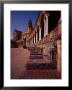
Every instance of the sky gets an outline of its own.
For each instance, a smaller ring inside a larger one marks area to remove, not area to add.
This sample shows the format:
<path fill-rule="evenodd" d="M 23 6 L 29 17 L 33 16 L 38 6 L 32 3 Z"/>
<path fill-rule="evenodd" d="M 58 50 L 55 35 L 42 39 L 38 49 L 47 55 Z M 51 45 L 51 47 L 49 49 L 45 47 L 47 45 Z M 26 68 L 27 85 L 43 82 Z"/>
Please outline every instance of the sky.
<path fill-rule="evenodd" d="M 16 29 L 23 32 L 24 31 L 27 29 L 28 23 L 31 18 L 32 22 L 33 28 L 36 22 L 37 16 L 38 18 L 39 11 L 11 11 L 11 38 L 13 38 L 13 34 L 12 34 L 15 29 Z M 49 33 L 52 29 L 53 30 L 54 27 L 56 23 L 55 23 L 57 19 L 58 21 L 57 17 L 60 17 L 60 11 L 49 11 L 50 15 L 48 21 L 49 21 L 48 28 Z"/>
<path fill-rule="evenodd" d="M 38 14 L 38 11 L 11 11 L 11 32 L 15 31 L 14 30 L 14 29 L 18 29 L 20 31 L 25 31 L 27 27 L 28 23 L 31 18 L 33 26 L 34 27 Z"/>

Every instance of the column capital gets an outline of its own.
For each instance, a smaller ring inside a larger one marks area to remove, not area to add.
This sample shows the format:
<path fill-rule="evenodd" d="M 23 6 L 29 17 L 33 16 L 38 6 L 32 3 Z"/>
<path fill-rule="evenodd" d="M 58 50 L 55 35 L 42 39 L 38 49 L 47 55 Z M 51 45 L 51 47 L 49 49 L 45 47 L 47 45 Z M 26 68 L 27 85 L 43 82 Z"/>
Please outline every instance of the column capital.
<path fill-rule="evenodd" d="M 48 18 L 48 15 L 46 15 L 46 18 Z"/>

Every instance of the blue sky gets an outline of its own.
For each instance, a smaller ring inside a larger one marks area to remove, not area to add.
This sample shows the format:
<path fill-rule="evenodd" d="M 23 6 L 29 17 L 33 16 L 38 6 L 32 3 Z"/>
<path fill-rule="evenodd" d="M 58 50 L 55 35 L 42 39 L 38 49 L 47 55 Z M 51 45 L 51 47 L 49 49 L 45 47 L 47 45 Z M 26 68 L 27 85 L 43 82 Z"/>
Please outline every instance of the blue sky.
<path fill-rule="evenodd" d="M 18 29 L 19 31 L 23 31 L 27 28 L 28 22 L 31 18 L 33 26 L 34 27 L 38 14 L 38 11 L 11 11 L 11 32 L 15 31 L 14 30 L 14 29 Z"/>

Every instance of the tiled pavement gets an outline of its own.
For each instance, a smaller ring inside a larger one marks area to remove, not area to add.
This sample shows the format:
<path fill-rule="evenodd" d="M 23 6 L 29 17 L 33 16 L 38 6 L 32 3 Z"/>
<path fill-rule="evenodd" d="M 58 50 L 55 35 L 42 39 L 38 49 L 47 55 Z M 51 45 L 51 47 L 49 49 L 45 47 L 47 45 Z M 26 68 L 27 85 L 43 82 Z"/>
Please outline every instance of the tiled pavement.
<path fill-rule="evenodd" d="M 32 68 L 27 68 L 27 64 L 29 63 L 39 63 L 43 62 L 43 66 L 45 62 L 46 63 L 51 61 L 49 61 L 44 59 L 45 60 L 42 59 L 30 59 L 30 51 L 26 49 L 20 48 L 12 48 L 11 51 L 11 78 L 14 79 L 57 79 L 61 78 L 61 76 L 59 72 L 58 72 L 56 68 L 54 69 L 48 69 L 36 68 L 39 67 L 39 66 L 40 65 L 36 66 L 35 70 L 34 68 L 30 69 Z M 38 62 L 36 61 L 38 60 Z"/>
<path fill-rule="evenodd" d="M 34 69 L 36 70 L 33 69 L 31 70 L 26 70 L 26 72 L 22 75 L 23 76 L 19 78 L 22 79 L 60 79 L 61 77 L 60 73 L 55 69 L 54 70 L 50 69 L 51 70 L 45 69 L 47 70 L 42 69 L 44 70 L 40 69 Z"/>

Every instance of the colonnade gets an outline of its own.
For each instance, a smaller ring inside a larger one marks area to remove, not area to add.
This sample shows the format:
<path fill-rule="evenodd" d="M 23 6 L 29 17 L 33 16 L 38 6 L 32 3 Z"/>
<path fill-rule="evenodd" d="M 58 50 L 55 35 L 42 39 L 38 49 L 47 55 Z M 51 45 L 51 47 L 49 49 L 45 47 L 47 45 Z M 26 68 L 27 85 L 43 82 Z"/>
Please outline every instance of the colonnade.
<path fill-rule="evenodd" d="M 43 33 L 44 37 L 43 35 L 44 38 L 47 34 L 48 36 L 48 17 L 47 14 L 44 18 L 44 29 L 42 29 L 43 28 L 41 26 L 37 26 L 40 28 L 38 28 L 39 32 L 36 31 L 32 39 L 33 39 L 33 43 L 36 43 L 42 39 L 41 36 L 41 34 L 42 30 L 45 30 L 44 31 L 44 35 Z M 39 38 L 38 36 L 39 34 Z"/>

